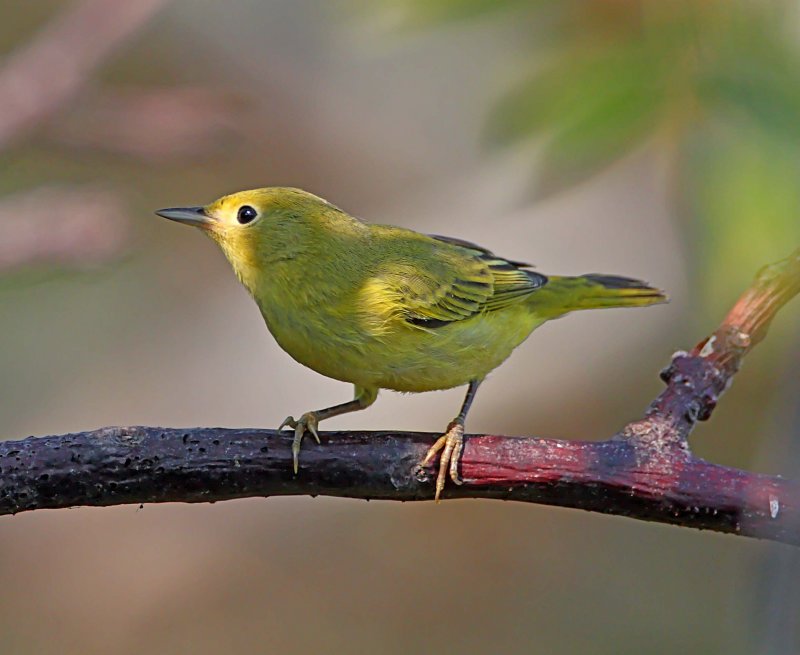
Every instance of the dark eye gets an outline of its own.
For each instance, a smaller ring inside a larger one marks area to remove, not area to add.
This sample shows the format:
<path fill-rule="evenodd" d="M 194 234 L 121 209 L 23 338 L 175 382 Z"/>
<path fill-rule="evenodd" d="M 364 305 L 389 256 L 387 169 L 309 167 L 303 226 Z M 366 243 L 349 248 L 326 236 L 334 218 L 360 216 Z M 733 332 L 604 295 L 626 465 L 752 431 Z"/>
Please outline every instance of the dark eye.
<path fill-rule="evenodd" d="M 240 224 L 247 224 L 254 220 L 257 216 L 257 211 L 253 207 L 246 205 L 239 207 L 237 215 L 237 219 Z"/>

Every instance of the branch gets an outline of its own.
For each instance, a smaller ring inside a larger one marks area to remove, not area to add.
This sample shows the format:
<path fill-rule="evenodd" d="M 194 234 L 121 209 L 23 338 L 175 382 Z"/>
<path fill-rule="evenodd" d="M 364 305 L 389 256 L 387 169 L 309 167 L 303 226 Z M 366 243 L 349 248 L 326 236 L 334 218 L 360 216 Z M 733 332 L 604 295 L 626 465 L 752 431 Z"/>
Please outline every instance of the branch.
<path fill-rule="evenodd" d="M 44 186 L 20 192 L 0 199 L 0 275 L 43 264 L 83 269 L 109 262 L 122 256 L 129 236 L 129 219 L 121 198 L 114 191 L 93 185 L 63 186 Z"/>
<path fill-rule="evenodd" d="M 764 538 L 800 546 L 800 482 L 716 465 L 692 456 L 686 439 L 697 421 L 708 419 L 747 352 L 763 338 L 776 312 L 800 291 L 800 249 L 790 257 L 762 270 L 716 331 L 689 352 L 678 352 L 662 375 L 667 385 L 640 421 L 629 424 L 608 441 L 588 442 L 481 435 L 468 438 L 462 460 L 463 486 L 447 485 L 444 496 L 498 498 L 577 508 L 640 519 Z M 432 469 L 421 470 L 418 465 L 436 434 L 381 432 L 322 433 L 322 446 L 310 442 L 304 447 L 299 476 L 292 475 L 290 435 L 267 430 L 204 428 L 190 430 L 126 427 L 0 443 L 0 515 L 37 509 L 161 502 L 207 502 L 253 496 L 318 495 L 395 500 L 420 500 L 433 498 Z"/>
<path fill-rule="evenodd" d="M 78 150 L 108 153 L 154 162 L 166 159 L 186 158 L 196 162 L 198 157 L 207 157 L 228 151 L 247 133 L 251 124 L 243 103 L 233 93 L 205 87 L 184 85 L 176 87 L 126 87 L 96 90 L 82 99 L 81 110 L 49 126 L 46 136 L 51 142 Z"/>
<path fill-rule="evenodd" d="M 6 58 L 0 71 L 0 96 L 3 100 L 3 110 L 0 114 L 0 149 L 21 138 L 68 103 L 87 82 L 91 74 L 113 51 L 124 43 L 160 9 L 166 0 L 139 0 L 135 2 L 97 2 L 93 0 L 83 0 L 74 4 L 45 26 L 33 39 Z"/>

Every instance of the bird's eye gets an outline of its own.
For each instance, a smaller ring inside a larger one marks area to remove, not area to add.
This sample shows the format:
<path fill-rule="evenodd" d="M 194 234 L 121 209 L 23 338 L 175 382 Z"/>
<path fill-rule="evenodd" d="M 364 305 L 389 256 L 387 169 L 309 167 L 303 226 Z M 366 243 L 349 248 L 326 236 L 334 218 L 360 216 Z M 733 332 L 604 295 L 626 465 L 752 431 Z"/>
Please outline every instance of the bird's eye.
<path fill-rule="evenodd" d="M 239 208 L 237 215 L 237 221 L 241 224 L 247 224 L 253 221 L 257 216 L 257 211 L 252 207 L 248 205 L 244 205 Z"/>

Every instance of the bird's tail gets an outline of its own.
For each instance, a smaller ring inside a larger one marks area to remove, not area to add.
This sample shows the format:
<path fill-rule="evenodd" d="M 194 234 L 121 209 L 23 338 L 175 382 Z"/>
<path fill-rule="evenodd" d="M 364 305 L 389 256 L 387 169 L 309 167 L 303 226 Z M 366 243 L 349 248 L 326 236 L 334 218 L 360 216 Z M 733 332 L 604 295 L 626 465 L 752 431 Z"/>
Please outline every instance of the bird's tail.
<path fill-rule="evenodd" d="M 549 292 L 550 298 L 549 306 L 556 315 L 583 309 L 647 306 L 667 302 L 668 299 L 664 292 L 651 286 L 645 282 L 627 277 L 599 274 L 588 274 L 575 277 L 563 277 L 555 276 L 549 277 L 548 283 L 541 289 L 540 293 Z"/>

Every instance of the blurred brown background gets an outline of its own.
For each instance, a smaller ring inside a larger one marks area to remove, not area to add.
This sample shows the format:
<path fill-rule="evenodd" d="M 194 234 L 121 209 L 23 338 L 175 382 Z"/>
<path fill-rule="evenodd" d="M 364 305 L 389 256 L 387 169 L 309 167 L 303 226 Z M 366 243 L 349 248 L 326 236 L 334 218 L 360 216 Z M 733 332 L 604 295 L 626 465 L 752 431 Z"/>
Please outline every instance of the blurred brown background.
<path fill-rule="evenodd" d="M 554 273 L 608 272 L 645 278 L 670 291 L 672 304 L 648 310 L 585 313 L 544 326 L 485 384 L 470 416 L 469 430 L 593 439 L 605 437 L 639 414 L 660 388 L 657 372 L 675 349 L 686 348 L 710 331 L 760 265 L 784 256 L 800 242 L 800 87 L 795 4 L 637 0 L 406 0 L 377 2 L 148 0 L 41 1 L 0 5 L 0 404 L 1 438 L 61 433 L 114 424 L 276 426 L 285 415 L 349 399 L 350 388 L 298 366 L 272 342 L 255 307 L 209 240 L 151 214 L 157 207 L 205 203 L 224 193 L 265 184 L 303 186 L 362 218 L 466 238 Z M 565 510 L 487 501 L 401 504 L 283 497 L 220 503 L 44 511 L 0 519 L 0 652 L 12 654 L 479 652 L 528 653 L 797 653 L 800 557 L 788 547 Z M 709 422 L 693 435 L 695 451 L 716 462 L 799 477 L 798 307 L 788 307 Z M 437 430 L 454 415 L 463 391 L 408 396 L 385 393 L 369 412 L 330 421 L 330 428 Z"/>

